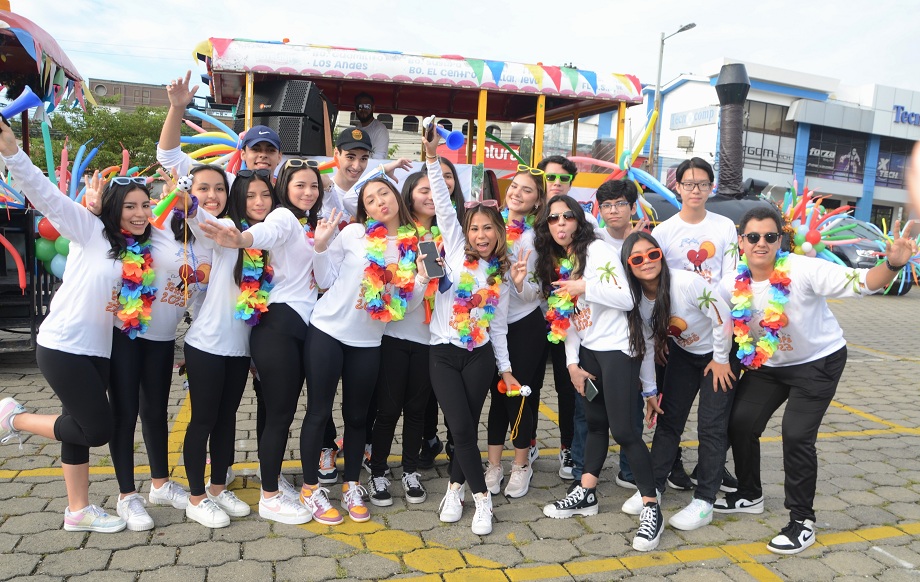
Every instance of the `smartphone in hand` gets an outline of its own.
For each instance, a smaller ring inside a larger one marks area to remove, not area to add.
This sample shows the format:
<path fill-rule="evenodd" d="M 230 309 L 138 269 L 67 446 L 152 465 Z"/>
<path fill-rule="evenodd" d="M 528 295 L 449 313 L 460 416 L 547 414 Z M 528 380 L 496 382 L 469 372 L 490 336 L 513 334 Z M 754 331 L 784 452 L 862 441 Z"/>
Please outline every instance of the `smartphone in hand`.
<path fill-rule="evenodd" d="M 425 267 L 428 273 L 429 278 L 438 278 L 443 277 L 445 273 L 444 268 L 438 261 L 440 255 L 436 244 L 432 241 L 421 241 L 419 244 L 419 253 L 425 255 L 424 262 Z"/>
<path fill-rule="evenodd" d="M 595 397 L 599 394 L 599 390 L 591 379 L 592 378 L 585 378 L 585 398 L 589 401 L 593 401 Z"/>
<path fill-rule="evenodd" d="M 658 414 L 655 412 L 646 428 L 651 429 L 655 427 L 657 422 L 657 418 Z M 659 410 L 663 399 L 663 392 L 658 394 L 657 403 Z"/>

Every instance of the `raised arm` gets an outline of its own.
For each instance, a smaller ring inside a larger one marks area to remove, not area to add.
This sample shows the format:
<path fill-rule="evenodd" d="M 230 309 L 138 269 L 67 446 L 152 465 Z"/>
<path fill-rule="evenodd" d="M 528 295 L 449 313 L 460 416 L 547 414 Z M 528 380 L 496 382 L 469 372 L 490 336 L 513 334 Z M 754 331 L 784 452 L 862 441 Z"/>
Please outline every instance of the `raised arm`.
<path fill-rule="evenodd" d="M 465 246 L 463 231 L 459 223 L 455 209 L 450 198 L 450 193 L 444 180 L 440 164 L 436 154 L 436 144 L 433 145 L 423 139 L 423 146 L 426 150 L 428 176 L 431 187 L 432 197 L 435 207 L 438 226 L 441 231 L 444 244 L 444 249 L 447 257 L 451 257 L 458 253 L 463 253 Z"/>
<path fill-rule="evenodd" d="M 166 88 L 170 106 L 162 128 L 157 147 L 157 160 L 166 168 L 178 168 L 181 176 L 187 174 L 192 165 L 192 160 L 188 155 L 181 151 L 181 129 L 186 108 L 192 101 L 194 96 L 198 89 L 198 85 L 188 88 L 192 71 L 187 71 L 186 75 L 172 81 Z"/>

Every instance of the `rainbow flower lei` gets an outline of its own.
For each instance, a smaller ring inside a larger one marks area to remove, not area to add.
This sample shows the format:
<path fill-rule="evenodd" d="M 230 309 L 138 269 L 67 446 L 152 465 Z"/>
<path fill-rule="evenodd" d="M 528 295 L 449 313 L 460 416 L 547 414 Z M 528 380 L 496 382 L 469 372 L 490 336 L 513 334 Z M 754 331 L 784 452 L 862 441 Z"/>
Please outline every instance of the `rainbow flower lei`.
<path fill-rule="evenodd" d="M 302 218 L 298 219 L 300 223 L 303 228 L 309 245 L 314 247 L 314 240 L 315 234 L 313 230 L 309 224 L 307 216 Z"/>
<path fill-rule="evenodd" d="M 240 294 L 237 299 L 234 317 L 243 321 L 251 327 L 258 325 L 262 314 L 268 311 L 267 301 L 272 287 L 273 271 L 271 266 L 265 264 L 265 256 L 262 250 L 250 248 L 251 249 L 242 249 L 243 254 L 242 273 L 240 288 Z M 242 224 L 244 230 L 248 229 L 248 223 L 243 219 Z"/>
<path fill-rule="evenodd" d="M 547 300 L 548 308 L 545 318 L 549 325 L 547 339 L 554 344 L 565 340 L 570 323 L 569 319 L 574 311 L 577 296 L 572 296 L 562 288 L 555 288 Z M 565 281 L 569 279 L 574 268 L 574 262 L 571 256 L 557 261 L 556 270 L 560 280 Z"/>
<path fill-rule="evenodd" d="M 508 251 L 511 251 L 515 242 L 520 239 L 524 232 L 533 227 L 535 218 L 534 215 L 527 215 L 524 220 L 509 220 L 509 209 L 505 208 L 501 212 L 502 217 L 506 225 L 506 239 Z"/>
<path fill-rule="evenodd" d="M 486 333 L 494 316 L 499 300 L 501 278 L 497 276 L 500 267 L 498 258 L 494 257 L 489 261 L 486 271 L 486 278 L 493 281 L 488 287 L 473 294 L 473 288 L 475 280 L 470 271 L 478 268 L 479 260 L 467 258 L 464 262 L 465 269 L 460 276 L 453 307 L 454 325 L 458 333 L 460 340 L 470 352 L 485 340 Z M 474 319 L 471 314 L 474 307 L 482 308 L 482 316 Z"/>
<path fill-rule="evenodd" d="M 732 311 L 733 331 L 738 347 L 737 354 L 742 364 L 749 369 L 757 369 L 767 361 L 775 352 L 779 343 L 779 332 L 789 322 L 784 312 L 785 305 L 788 301 L 789 289 L 791 282 L 789 277 L 788 252 L 779 252 L 769 279 L 771 287 L 766 308 L 760 324 L 764 332 L 755 345 L 751 336 L 749 324 L 752 318 L 753 292 L 751 285 L 751 274 L 746 257 L 742 257 L 738 266 L 738 272 L 731 301 L 734 307 Z"/>
<path fill-rule="evenodd" d="M 152 286 L 155 274 L 152 264 L 151 244 L 149 239 L 139 244 L 132 233 L 122 230 L 127 246 L 121 258 L 122 262 L 122 285 L 117 299 L 121 307 L 116 316 L 123 322 L 121 330 L 132 339 L 136 338 L 138 334 L 146 332 L 151 320 L 151 308 L 157 289 Z"/>
<path fill-rule="evenodd" d="M 367 239 L 366 254 L 369 263 L 364 272 L 361 288 L 366 310 L 372 319 L 386 322 L 403 320 L 415 286 L 416 267 L 415 262 L 417 254 L 418 239 L 416 225 L 401 225 L 397 232 L 398 260 L 393 270 L 389 269 L 384 255 L 387 244 L 387 227 L 378 221 L 368 220 L 366 224 L 366 235 Z M 386 290 L 387 283 L 395 287 L 396 295 Z"/>

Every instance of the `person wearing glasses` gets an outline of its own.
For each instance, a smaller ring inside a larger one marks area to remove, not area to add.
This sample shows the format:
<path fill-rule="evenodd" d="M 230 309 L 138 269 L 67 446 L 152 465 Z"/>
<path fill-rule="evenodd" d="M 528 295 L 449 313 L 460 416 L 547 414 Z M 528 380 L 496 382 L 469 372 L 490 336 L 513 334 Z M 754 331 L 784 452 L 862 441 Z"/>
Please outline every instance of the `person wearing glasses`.
<path fill-rule="evenodd" d="M 63 527 L 66 531 L 112 533 L 124 530 L 127 524 L 121 516 L 108 514 L 100 507 L 89 503 L 89 448 L 106 445 L 113 431 L 113 415 L 106 393 L 109 386 L 113 313 L 123 318 L 124 333 L 136 337 L 146 331 L 155 294 L 150 246 L 150 196 L 147 187 L 130 178 L 120 177 L 109 182 L 102 195 L 100 217 L 59 191 L 19 148 L 12 130 L 4 120 L 0 120 L 0 155 L 21 190 L 37 210 L 47 217 L 63 236 L 71 241 L 63 282 L 54 295 L 49 313 L 40 327 L 37 339 L 36 357 L 40 370 L 61 402 L 62 414 L 32 414 L 11 397 L 0 399 L 0 442 L 5 443 L 28 432 L 61 442 L 61 461 L 67 495 Z M 137 289 L 139 297 L 118 296 L 125 286 Z M 125 309 L 119 309 L 118 297 L 126 301 Z"/>
<path fill-rule="evenodd" d="M 705 206 L 713 187 L 714 175 L 711 165 L 701 158 L 696 157 L 680 162 L 676 171 L 676 178 L 682 205 L 680 212 L 653 228 L 652 235 L 659 243 L 665 254 L 665 259 L 672 270 L 688 270 L 701 276 L 709 283 L 717 285 L 726 274 L 734 271 L 737 260 L 737 230 L 732 220 L 707 210 Z M 693 489 L 696 470 L 688 476 L 683 466 L 681 455 L 679 452 L 667 485 L 676 490 L 689 490 Z M 722 476 L 722 491 L 732 491 L 738 484 L 726 467 Z M 664 365 L 670 342 L 657 346 L 659 364 Z"/>
<path fill-rule="evenodd" d="M 323 435 L 331 414 L 339 377 L 342 381 L 342 411 L 345 429 L 343 445 L 345 461 L 341 506 L 355 523 L 369 521 L 370 513 L 362 497 L 368 493 L 359 481 L 368 430 L 368 410 L 375 388 L 380 367 L 382 337 L 387 323 L 401 320 L 421 304 L 429 280 L 422 269 L 418 269 L 418 233 L 409 211 L 395 187 L 383 176 L 365 182 L 360 189 L 356 214 L 358 222 L 348 225 L 333 239 L 341 215 L 335 215 L 320 223 L 314 237 L 314 272 L 318 286 L 327 290 L 317 302 L 307 333 L 306 343 L 311 365 L 307 366 L 307 409 L 302 431 L 303 459 L 318 459 L 323 447 Z M 300 498 L 320 524 L 340 525 L 344 518 L 329 502 L 326 489 L 319 486 L 317 472 L 306 471 Z"/>
<path fill-rule="evenodd" d="M 359 127 L 369 134 L 372 147 L 371 152 L 371 158 L 378 159 L 388 159 L 389 139 L 389 132 L 385 125 L 374 117 L 375 109 L 375 102 L 373 96 L 365 92 L 361 92 L 354 98 L 355 111 Z"/>
<path fill-rule="evenodd" d="M 535 226 L 536 272 L 550 308 L 547 314 L 551 339 L 564 339 L 570 381 L 579 394 L 586 397 L 585 410 L 588 427 L 584 471 L 581 478 L 564 498 L 544 507 L 545 516 L 561 519 L 578 515 L 589 516 L 598 514 L 597 482 L 607 454 L 610 432 L 629 459 L 641 496 L 640 525 L 633 540 L 633 547 L 641 552 L 657 548 L 662 528 L 662 518 L 655 487 L 650 454 L 631 418 L 640 398 L 645 397 L 648 413 L 660 412 L 655 402 L 656 391 L 654 380 L 643 377 L 643 392 L 639 390 L 641 362 L 652 357 L 643 331 L 628 327 L 627 313 L 636 306 L 618 255 L 611 246 L 598 239 L 577 201 L 568 196 L 554 196 L 549 201 L 549 207 Z"/>
<path fill-rule="evenodd" d="M 540 305 L 542 299 L 533 277 L 533 267 L 536 256 L 533 252 L 533 223 L 544 201 L 543 171 L 521 164 L 509 185 L 504 198 L 505 206 L 500 210 L 505 223 L 507 251 L 511 262 L 523 261 L 527 266 L 521 287 L 513 286 L 509 296 L 507 341 L 511 366 L 515 371 L 515 377 L 533 390 L 526 398 L 520 395 L 511 397 L 500 392 L 497 377 L 493 379 L 487 425 L 488 441 L 488 463 L 485 473 L 486 484 L 491 494 L 499 494 L 504 475 L 501 457 L 510 427 L 514 454 L 510 476 L 504 495 L 513 498 L 523 497 L 528 492 L 533 470 L 529 457 L 533 432 L 533 420 L 538 412 L 540 389 L 545 372 L 546 346 L 544 335 L 546 325 Z"/>
<path fill-rule="evenodd" d="M 900 221 L 895 222 L 892 242 L 886 242 L 885 261 L 870 269 L 852 269 L 826 261 L 788 253 L 782 249 L 783 218 L 771 207 L 759 207 L 749 210 L 741 220 L 739 242 L 743 254 L 736 275 L 722 279 L 723 292 L 731 294 L 733 327 L 739 360 L 746 370 L 738 383 L 729 423 L 729 435 L 739 481 L 738 490 L 716 501 L 714 509 L 717 513 L 763 513 L 764 499 L 760 470 L 760 437 L 774 412 L 785 403 L 782 421 L 785 506 L 790 512 L 790 522 L 766 545 L 769 551 L 780 554 L 797 554 L 815 542 L 814 503 L 818 466 L 815 444 L 822 419 L 833 398 L 848 355 L 843 332 L 827 304 L 827 298 L 859 297 L 883 290 L 918 250 L 916 241 L 900 235 Z"/>
<path fill-rule="evenodd" d="M 495 200 L 471 201 L 466 203 L 464 225 L 458 223 L 437 155 L 437 140 L 429 141 L 423 137 L 422 141 L 436 214 L 444 245 L 445 291 L 436 296 L 431 325 L 429 362 L 432 385 L 455 443 L 454 453 L 449 466 L 450 477 L 446 493 L 439 506 L 439 517 L 442 522 L 453 523 L 462 518 L 465 483 L 469 483 L 476 509 L 470 529 L 477 535 L 486 535 L 492 532 L 492 498 L 485 482 L 478 443 L 478 426 L 482 408 L 497 366 L 502 379 L 507 386 L 520 385 L 512 373 L 507 344 L 507 321 L 510 291 L 508 278 L 509 264 L 505 225 Z M 522 286 L 526 271 L 526 262 L 518 261 L 511 271 L 514 286 Z"/>
<path fill-rule="evenodd" d="M 201 208 L 193 194 L 187 197 L 190 226 L 196 237 L 212 250 L 212 268 L 209 286 L 203 302 L 185 337 L 185 354 L 192 411 L 183 447 L 185 466 L 191 492 L 186 514 L 188 518 L 210 528 L 227 527 L 231 517 L 242 517 L 250 514 L 250 507 L 226 488 L 227 471 L 233 459 L 236 415 L 246 383 L 250 365 L 250 330 L 259 323 L 264 312 L 272 283 L 268 254 L 258 249 L 234 249 L 221 247 L 206 236 L 203 224 L 215 223 L 242 231 L 263 221 L 278 203 L 271 181 L 271 169 L 239 170 L 230 190 L 226 218 L 217 219 Z M 211 480 L 205 485 L 206 456 L 210 442 Z"/>
<path fill-rule="evenodd" d="M 658 404 L 664 412 L 657 420 L 651 452 L 656 488 L 659 495 L 663 494 L 670 471 L 677 455 L 681 436 L 697 393 L 701 396 L 698 412 L 699 453 L 698 482 L 693 501 L 669 520 L 672 527 L 682 530 L 694 530 L 711 522 L 713 504 L 720 486 L 727 447 L 727 427 L 735 379 L 739 371 L 737 361 L 729 363 L 731 347 L 731 309 L 720 293 L 700 277 L 688 271 L 670 269 L 656 240 L 646 232 L 634 232 L 623 241 L 622 258 L 627 265 L 626 278 L 638 306 L 628 314 L 631 334 L 643 328 L 651 343 L 664 343 L 670 336 L 673 340 L 664 379 L 668 397 Z M 637 515 L 643 510 L 639 491 L 622 505 L 625 513 Z M 648 369 L 645 373 L 654 377 L 654 370 Z"/>
<path fill-rule="evenodd" d="M 320 171 L 314 161 L 293 158 L 284 163 L 278 175 L 275 192 L 282 203 L 260 223 L 242 233 L 233 226 L 202 224 L 201 228 L 207 236 L 222 246 L 230 248 L 255 248 L 270 252 L 273 274 L 272 289 L 259 325 L 253 328 L 250 337 L 250 348 L 254 364 L 260 372 L 262 398 L 266 411 L 265 427 L 259 438 L 259 457 L 262 482 L 259 512 L 262 518 L 288 524 L 301 524 L 312 520 L 312 515 L 299 501 L 299 493 L 280 474 L 289 432 L 303 387 L 308 364 L 305 346 L 307 328 L 317 299 L 317 291 L 313 275 L 313 242 L 323 203 Z M 301 445 L 306 436 L 301 429 Z M 301 461 L 310 458 L 301 454 Z M 312 458 L 308 469 L 313 470 Z"/>

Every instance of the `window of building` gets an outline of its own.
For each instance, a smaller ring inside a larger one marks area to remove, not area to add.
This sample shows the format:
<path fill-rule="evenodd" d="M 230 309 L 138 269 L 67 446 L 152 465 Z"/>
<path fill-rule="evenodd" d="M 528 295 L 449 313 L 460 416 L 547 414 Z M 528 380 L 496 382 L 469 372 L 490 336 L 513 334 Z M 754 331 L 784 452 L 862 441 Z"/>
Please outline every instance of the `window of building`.
<path fill-rule="evenodd" d="M 791 121 L 786 121 L 789 107 L 753 101 L 746 101 L 745 106 L 744 131 L 743 141 L 744 167 L 787 173 L 793 172 L 795 144 L 795 124 Z"/>
<path fill-rule="evenodd" d="M 437 121 L 438 124 L 448 131 L 452 131 L 453 127 L 452 122 L 448 119 L 442 119 Z"/>
<path fill-rule="evenodd" d="M 419 130 L 419 119 L 415 116 L 406 116 L 403 120 L 402 127 L 402 131 L 406 132 L 417 133 Z"/>
<path fill-rule="evenodd" d="M 149 90 L 143 90 L 142 93 L 142 103 L 145 105 L 149 105 L 151 101 L 151 95 Z"/>
<path fill-rule="evenodd" d="M 881 138 L 880 143 L 879 157 L 876 169 L 876 185 L 895 188 L 904 188 L 904 173 L 911 152 L 912 142 L 895 138 Z"/>
<path fill-rule="evenodd" d="M 377 119 L 389 130 L 393 130 L 393 119 L 392 115 L 388 114 L 378 114 Z"/>
<path fill-rule="evenodd" d="M 351 126 L 357 126 L 359 123 L 356 112 L 352 112 L 350 113 L 349 124 Z"/>
<path fill-rule="evenodd" d="M 93 90 L 96 95 L 102 97 L 106 96 L 108 92 L 108 88 L 105 85 L 101 84 L 97 84 L 94 88 Z"/>
<path fill-rule="evenodd" d="M 142 91 L 139 89 L 135 89 L 134 92 L 134 103 L 137 104 L 142 104 L 143 102 Z"/>
<path fill-rule="evenodd" d="M 818 126 L 812 128 L 806 165 L 806 175 L 848 182 L 862 183 L 865 169 L 864 165 L 868 138 L 866 134 Z"/>
<path fill-rule="evenodd" d="M 890 228 L 892 224 L 893 214 L 893 207 L 889 206 L 872 205 L 870 221 L 881 229 L 884 221 L 885 226 Z"/>
<path fill-rule="evenodd" d="M 496 138 L 501 139 L 501 128 L 495 124 L 487 126 L 486 131 Z"/>

